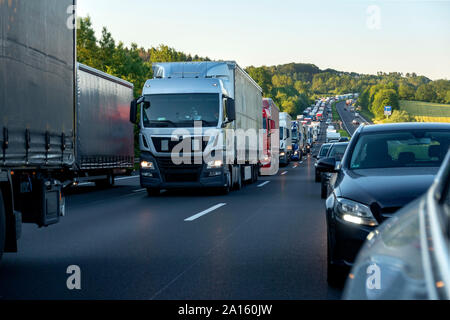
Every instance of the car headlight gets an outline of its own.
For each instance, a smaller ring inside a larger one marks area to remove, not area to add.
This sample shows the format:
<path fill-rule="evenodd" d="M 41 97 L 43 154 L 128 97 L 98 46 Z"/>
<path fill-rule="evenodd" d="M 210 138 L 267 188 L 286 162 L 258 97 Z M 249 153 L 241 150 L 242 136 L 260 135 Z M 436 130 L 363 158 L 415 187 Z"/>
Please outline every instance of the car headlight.
<path fill-rule="evenodd" d="M 223 166 L 223 161 L 221 160 L 214 160 L 209 162 L 208 161 L 207 168 L 208 169 L 215 169 L 222 168 Z"/>
<path fill-rule="evenodd" d="M 282 157 L 284 157 L 286 155 L 285 152 L 281 152 L 280 155 Z"/>
<path fill-rule="evenodd" d="M 363 204 L 353 201 L 346 199 L 341 198 L 337 198 L 336 205 L 337 212 L 342 219 L 350 223 L 369 226 L 378 226 L 378 222 L 374 217 L 369 207 Z"/>
<path fill-rule="evenodd" d="M 141 161 L 141 168 L 144 169 L 154 169 L 155 167 L 153 162 L 151 161 Z"/>

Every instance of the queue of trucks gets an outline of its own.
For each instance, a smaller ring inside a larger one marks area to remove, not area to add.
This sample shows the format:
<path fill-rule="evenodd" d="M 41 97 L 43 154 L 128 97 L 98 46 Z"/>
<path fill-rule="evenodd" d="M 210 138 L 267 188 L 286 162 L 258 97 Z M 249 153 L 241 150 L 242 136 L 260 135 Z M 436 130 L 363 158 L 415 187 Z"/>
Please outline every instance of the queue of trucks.
<path fill-rule="evenodd" d="M 81 182 L 93 182 L 102 187 L 112 186 L 116 175 L 128 175 L 133 172 L 135 163 L 134 126 L 139 127 L 140 165 L 140 182 L 150 196 L 158 196 L 162 189 L 207 187 L 217 189 L 226 194 L 233 189 L 240 190 L 244 184 L 257 181 L 262 169 L 274 163 L 286 165 L 292 160 L 299 160 L 310 151 L 320 132 L 316 119 L 298 118 L 294 121 L 289 114 L 281 112 L 272 99 L 263 99 L 262 88 L 234 61 L 174 63 L 157 63 L 153 65 L 153 77 L 144 84 L 141 97 L 134 99 L 134 84 L 76 62 L 76 30 L 67 26 L 67 9 L 76 4 L 74 0 L 43 0 L 24 2 L 0 2 L 0 18 L 14 17 L 9 24 L 0 23 L 0 257 L 3 252 L 17 252 L 22 223 L 31 223 L 43 228 L 57 223 L 65 213 L 64 191 Z M 319 105 L 317 111 L 324 112 L 324 106 Z"/>

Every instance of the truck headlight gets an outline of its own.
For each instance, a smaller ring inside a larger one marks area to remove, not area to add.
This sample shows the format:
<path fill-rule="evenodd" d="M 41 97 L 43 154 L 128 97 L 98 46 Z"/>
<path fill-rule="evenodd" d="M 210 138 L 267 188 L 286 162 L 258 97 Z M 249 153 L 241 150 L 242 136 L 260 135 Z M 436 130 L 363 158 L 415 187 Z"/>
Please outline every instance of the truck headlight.
<path fill-rule="evenodd" d="M 214 160 L 209 162 L 208 161 L 207 168 L 208 169 L 215 169 L 222 168 L 223 166 L 223 161 L 221 160 Z"/>
<path fill-rule="evenodd" d="M 363 204 L 353 201 L 346 199 L 341 198 L 337 198 L 336 205 L 336 210 L 339 216 L 344 220 L 350 223 L 368 226 L 378 226 L 378 222 L 374 217 L 369 207 Z"/>
<path fill-rule="evenodd" d="M 155 167 L 153 162 L 149 161 L 141 161 L 141 168 L 144 169 L 153 170 Z"/>

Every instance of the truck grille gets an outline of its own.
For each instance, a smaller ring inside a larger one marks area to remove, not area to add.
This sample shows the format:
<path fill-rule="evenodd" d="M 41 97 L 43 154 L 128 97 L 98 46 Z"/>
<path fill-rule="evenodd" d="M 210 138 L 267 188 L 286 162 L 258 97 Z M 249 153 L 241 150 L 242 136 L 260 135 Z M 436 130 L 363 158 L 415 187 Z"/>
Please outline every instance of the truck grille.
<path fill-rule="evenodd" d="M 182 140 L 174 141 L 169 137 L 152 137 L 152 141 L 157 152 L 160 153 L 171 153 L 175 146 L 176 146 L 182 142 Z M 206 148 L 208 144 L 208 141 L 204 141 L 204 139 L 203 139 L 201 149 L 202 153 Z M 195 144 L 194 139 L 191 139 L 192 146 Z M 163 146 L 165 147 L 163 151 Z"/>
<path fill-rule="evenodd" d="M 162 176 L 166 182 L 195 182 L 199 181 L 200 175 L 204 164 L 194 164 L 194 159 L 190 160 L 192 164 L 184 164 L 178 165 L 174 164 L 170 157 L 163 158 L 157 158 L 156 160 Z"/>

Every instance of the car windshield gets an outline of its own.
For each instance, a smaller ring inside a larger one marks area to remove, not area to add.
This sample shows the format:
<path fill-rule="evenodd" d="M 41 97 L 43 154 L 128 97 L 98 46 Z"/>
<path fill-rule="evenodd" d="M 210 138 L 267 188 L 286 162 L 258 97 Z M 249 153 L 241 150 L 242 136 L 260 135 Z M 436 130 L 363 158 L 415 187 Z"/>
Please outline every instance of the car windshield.
<path fill-rule="evenodd" d="M 344 155 L 347 148 L 348 144 L 336 144 L 338 145 L 334 145 L 331 147 L 327 156 L 329 158 L 334 158 L 338 161 L 341 161 Z"/>
<path fill-rule="evenodd" d="M 350 169 L 392 168 L 399 167 L 440 167 L 449 148 L 450 142 L 450 132 L 446 131 L 430 131 L 418 130 L 409 132 L 377 133 L 367 134 L 360 137 L 354 149 L 350 164 Z"/>
<path fill-rule="evenodd" d="M 324 145 L 321 149 L 319 155 L 319 157 L 325 157 L 330 149 L 331 147 L 331 145 Z"/>
<path fill-rule="evenodd" d="M 163 95 L 151 95 L 145 96 L 145 101 L 150 102 L 150 108 L 144 109 L 143 116 L 143 122 L 145 127 L 193 127 L 195 121 L 201 121 L 203 126 L 216 127 L 218 124 L 220 113 L 219 94 L 165 94 Z"/>

